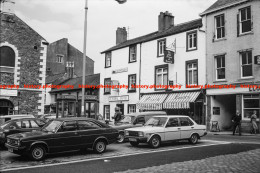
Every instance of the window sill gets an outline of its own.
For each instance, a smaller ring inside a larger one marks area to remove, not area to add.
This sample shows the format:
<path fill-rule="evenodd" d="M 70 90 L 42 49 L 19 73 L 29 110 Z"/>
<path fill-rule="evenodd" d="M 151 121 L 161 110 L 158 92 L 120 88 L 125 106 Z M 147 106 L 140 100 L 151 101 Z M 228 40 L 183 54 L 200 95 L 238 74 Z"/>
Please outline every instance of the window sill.
<path fill-rule="evenodd" d="M 136 90 L 128 90 L 128 93 L 136 93 Z"/>
<path fill-rule="evenodd" d="M 157 58 L 164 57 L 164 55 L 157 55 Z"/>
<path fill-rule="evenodd" d="M 226 82 L 228 81 L 225 79 L 221 80 L 217 80 L 213 81 L 213 83 L 217 83 Z"/>
<path fill-rule="evenodd" d="M 196 48 L 191 48 L 186 50 L 186 52 L 189 52 L 197 50 L 197 46 Z"/>
<path fill-rule="evenodd" d="M 130 61 L 127 63 L 134 63 L 138 61 L 136 61 Z"/>
<path fill-rule="evenodd" d="M 242 36 L 249 35 L 253 35 L 255 33 L 252 31 L 248 31 L 250 32 L 241 33 L 240 32 L 239 37 Z"/>
<path fill-rule="evenodd" d="M 112 66 L 106 66 L 103 68 L 110 68 Z"/>
<path fill-rule="evenodd" d="M 256 79 L 252 76 L 248 77 L 242 77 L 239 79 L 238 80 L 238 81 L 245 80 L 249 80 Z"/>
<path fill-rule="evenodd" d="M 112 93 L 104 93 L 104 95 L 110 95 Z"/>
<path fill-rule="evenodd" d="M 214 42 L 218 42 L 227 40 L 225 36 L 224 38 L 214 39 Z"/>

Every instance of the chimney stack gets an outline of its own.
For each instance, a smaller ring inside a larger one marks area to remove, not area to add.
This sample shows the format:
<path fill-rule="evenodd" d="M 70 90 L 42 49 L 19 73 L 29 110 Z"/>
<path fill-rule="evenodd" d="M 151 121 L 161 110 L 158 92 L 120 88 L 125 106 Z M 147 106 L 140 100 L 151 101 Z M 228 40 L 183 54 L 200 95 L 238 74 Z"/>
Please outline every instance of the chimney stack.
<path fill-rule="evenodd" d="M 174 26 L 174 15 L 173 17 L 171 12 L 170 14 L 167 10 L 165 13 L 161 12 L 160 13 L 158 17 L 158 31 L 160 32 L 165 30 L 171 27 L 172 26 Z"/>
<path fill-rule="evenodd" d="M 0 0 L 0 12 L 3 13 L 14 14 L 15 0 Z"/>
<path fill-rule="evenodd" d="M 116 31 L 116 45 L 117 45 L 126 41 L 127 41 L 127 32 L 125 27 L 122 28 L 118 27 Z"/>

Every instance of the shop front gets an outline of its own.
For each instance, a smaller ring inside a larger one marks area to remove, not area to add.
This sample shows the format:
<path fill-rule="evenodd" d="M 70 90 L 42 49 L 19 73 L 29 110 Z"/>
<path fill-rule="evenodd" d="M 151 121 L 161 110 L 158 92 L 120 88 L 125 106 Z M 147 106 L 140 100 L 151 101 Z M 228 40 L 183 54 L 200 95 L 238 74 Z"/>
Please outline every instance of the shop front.
<path fill-rule="evenodd" d="M 57 106 L 56 110 L 57 108 L 56 115 L 58 117 L 73 117 L 77 116 L 76 111 L 77 99 L 75 95 L 59 95 L 57 98 Z"/>

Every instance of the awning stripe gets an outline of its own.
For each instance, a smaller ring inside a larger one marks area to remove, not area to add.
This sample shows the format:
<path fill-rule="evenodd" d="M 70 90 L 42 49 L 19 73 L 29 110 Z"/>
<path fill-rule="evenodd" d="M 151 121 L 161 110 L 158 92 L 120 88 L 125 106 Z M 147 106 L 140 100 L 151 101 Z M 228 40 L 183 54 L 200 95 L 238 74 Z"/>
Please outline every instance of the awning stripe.
<path fill-rule="evenodd" d="M 167 96 L 167 94 L 151 94 L 147 95 L 143 95 L 141 99 L 137 104 L 137 109 L 150 110 L 162 110 L 163 106 L 164 105 L 162 105 Z"/>
<path fill-rule="evenodd" d="M 163 104 L 163 108 L 168 109 L 188 109 L 190 108 L 189 103 L 194 102 L 197 98 L 199 96 L 200 92 L 199 91 L 197 92 L 189 92 L 175 93 L 169 94 L 168 98 L 167 98 Z"/>

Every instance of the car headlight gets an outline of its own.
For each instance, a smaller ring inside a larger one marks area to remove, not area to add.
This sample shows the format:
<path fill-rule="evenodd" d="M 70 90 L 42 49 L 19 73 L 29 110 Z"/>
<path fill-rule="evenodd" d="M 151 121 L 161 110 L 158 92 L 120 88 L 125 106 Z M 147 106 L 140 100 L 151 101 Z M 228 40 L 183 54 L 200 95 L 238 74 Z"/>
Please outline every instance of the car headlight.
<path fill-rule="evenodd" d="M 129 131 L 125 131 L 125 136 L 129 136 Z"/>
<path fill-rule="evenodd" d="M 138 132 L 138 136 L 141 137 L 145 136 L 144 135 L 144 133 L 142 132 Z"/>

